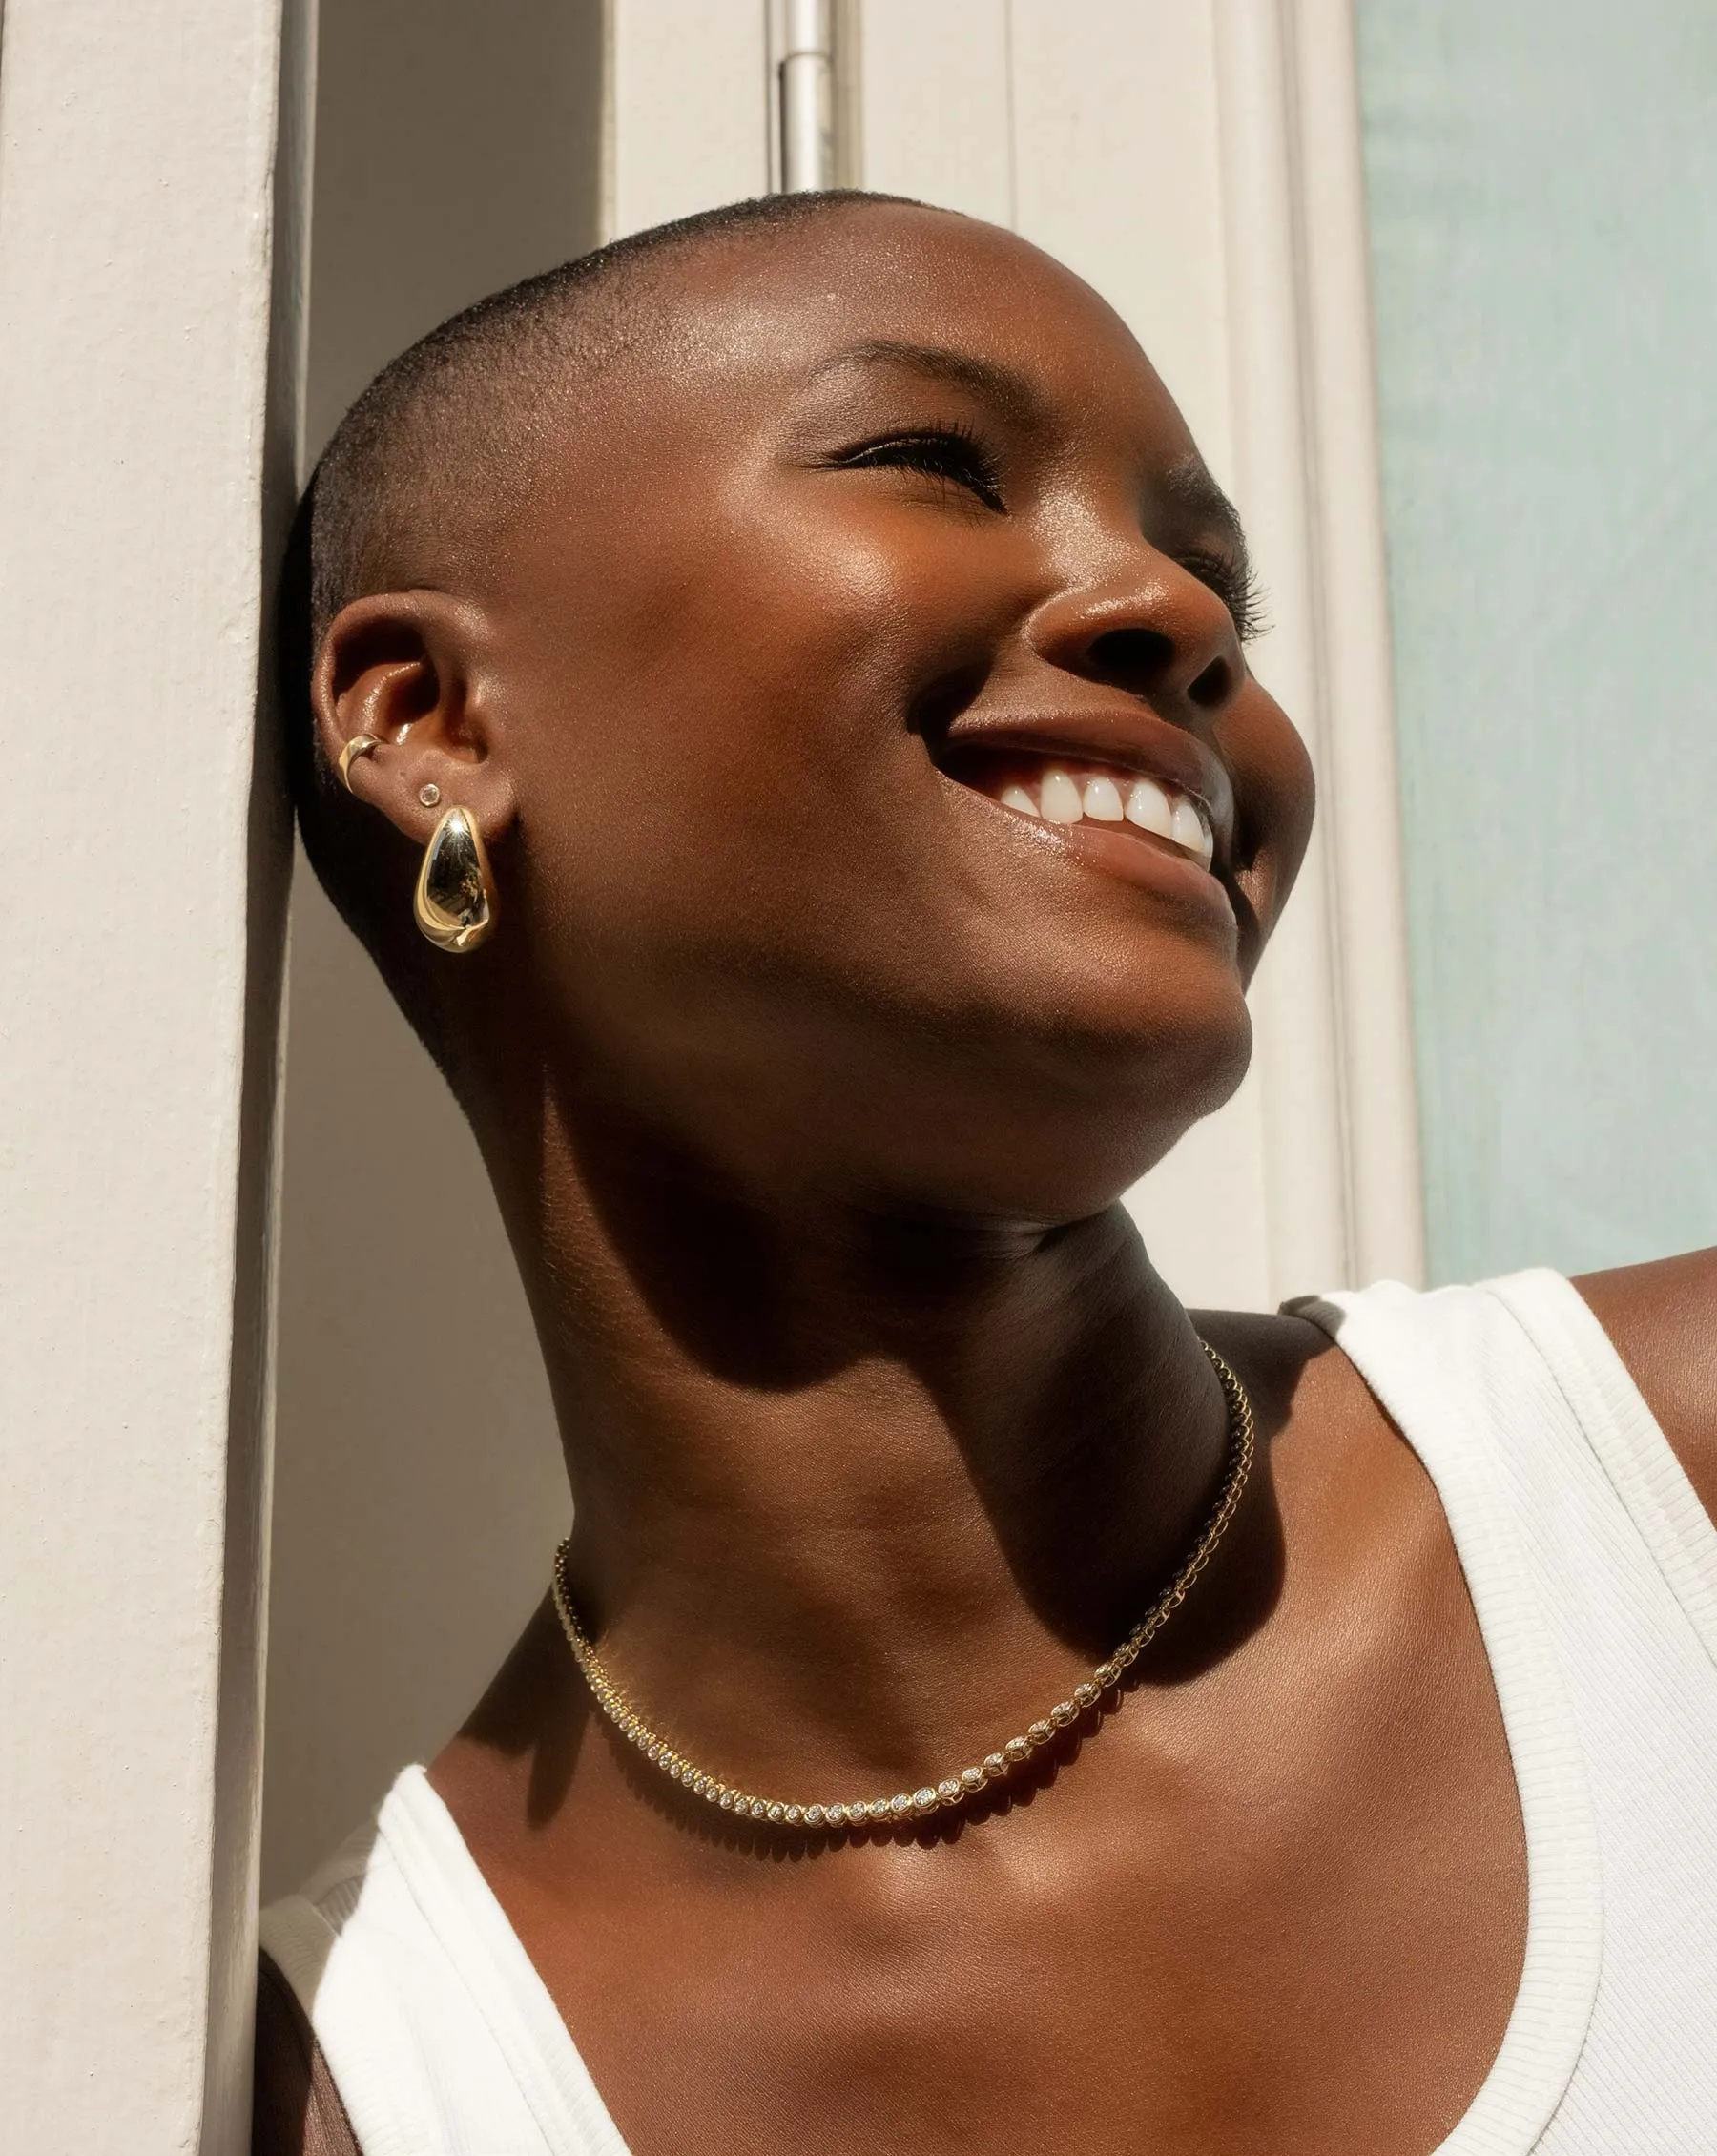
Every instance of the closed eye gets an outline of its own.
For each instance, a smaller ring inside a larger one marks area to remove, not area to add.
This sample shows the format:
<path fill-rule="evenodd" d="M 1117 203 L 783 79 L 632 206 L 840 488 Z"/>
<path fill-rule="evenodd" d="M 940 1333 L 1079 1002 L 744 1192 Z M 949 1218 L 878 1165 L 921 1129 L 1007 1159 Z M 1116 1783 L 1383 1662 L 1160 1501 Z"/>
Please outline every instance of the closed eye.
<path fill-rule="evenodd" d="M 1242 642 L 1252 641 L 1270 627 L 1264 609 L 1264 595 L 1253 566 L 1246 555 L 1194 550 L 1177 557 L 1180 566 L 1215 592 L 1227 606 Z"/>
<path fill-rule="evenodd" d="M 901 468 L 915 470 L 940 481 L 963 487 L 990 509 L 1001 513 L 1006 508 L 1000 490 L 995 461 L 982 442 L 962 426 L 952 425 L 900 433 L 865 442 L 837 455 L 830 463 L 840 469 Z"/>

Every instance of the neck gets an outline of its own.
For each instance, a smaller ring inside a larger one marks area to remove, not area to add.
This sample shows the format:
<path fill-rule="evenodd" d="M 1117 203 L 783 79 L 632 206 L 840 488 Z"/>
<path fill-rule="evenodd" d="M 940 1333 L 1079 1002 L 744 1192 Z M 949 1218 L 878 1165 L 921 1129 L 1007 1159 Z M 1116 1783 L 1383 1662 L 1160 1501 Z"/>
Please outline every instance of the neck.
<path fill-rule="evenodd" d="M 509 1205 L 565 1434 L 576 1522 L 569 1572 L 583 1621 L 617 1681 L 691 1758 L 751 1784 L 826 1788 L 943 1772 L 962 1750 L 987 1751 L 1108 1655 L 1186 1553 L 1221 1476 L 1226 1448 L 1226 1403 L 1189 1319 L 1156 1274 L 1122 1208 L 1052 1231 L 896 1213 L 721 1186 L 685 1161 L 635 1144 L 607 1150 L 596 1178 L 589 1147 L 540 1162 L 528 1223 Z"/>

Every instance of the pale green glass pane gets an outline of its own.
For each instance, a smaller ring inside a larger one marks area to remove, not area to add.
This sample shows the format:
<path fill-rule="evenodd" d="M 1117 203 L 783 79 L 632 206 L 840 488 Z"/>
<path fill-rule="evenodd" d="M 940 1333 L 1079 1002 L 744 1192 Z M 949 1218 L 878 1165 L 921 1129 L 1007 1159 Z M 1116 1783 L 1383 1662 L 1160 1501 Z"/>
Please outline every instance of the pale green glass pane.
<path fill-rule="evenodd" d="M 1430 1258 L 1434 1278 L 1468 1277 L 1541 1260 L 1573 1271 L 1717 1241 L 1717 0 L 1356 0 L 1378 329 L 1385 481 Z"/>

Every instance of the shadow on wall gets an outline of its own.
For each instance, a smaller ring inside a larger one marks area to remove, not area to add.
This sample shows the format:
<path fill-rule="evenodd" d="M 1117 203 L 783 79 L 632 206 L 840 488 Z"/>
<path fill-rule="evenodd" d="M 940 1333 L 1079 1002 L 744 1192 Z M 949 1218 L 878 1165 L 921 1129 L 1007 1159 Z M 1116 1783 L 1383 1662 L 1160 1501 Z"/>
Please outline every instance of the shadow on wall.
<path fill-rule="evenodd" d="M 300 859 L 292 915 L 262 1872 L 265 1898 L 292 1885 L 366 1813 L 400 1764 L 433 1752 L 461 1718 L 541 1594 L 569 1506 L 550 1407 L 529 1317 L 474 1143 L 440 1078 Z M 380 364 L 462 304 L 597 243 L 603 72 L 599 0 L 323 0 L 321 10 L 307 418 L 313 454 Z"/>

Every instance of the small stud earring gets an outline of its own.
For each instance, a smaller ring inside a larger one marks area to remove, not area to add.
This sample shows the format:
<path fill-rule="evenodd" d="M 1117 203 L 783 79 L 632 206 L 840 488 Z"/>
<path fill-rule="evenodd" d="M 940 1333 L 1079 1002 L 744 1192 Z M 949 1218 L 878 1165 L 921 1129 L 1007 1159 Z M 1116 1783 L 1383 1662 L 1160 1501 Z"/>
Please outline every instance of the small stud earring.
<path fill-rule="evenodd" d="M 432 781 L 423 786 L 418 797 L 421 804 L 426 807 L 433 807 L 439 804 L 441 798 L 439 786 Z"/>
<path fill-rule="evenodd" d="M 454 805 L 444 814 L 426 848 L 414 891 L 414 917 L 421 933 L 439 948 L 453 953 L 470 953 L 487 939 L 494 926 L 496 895 L 486 848 L 476 822 L 465 808 Z"/>

